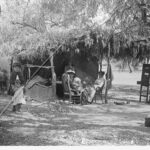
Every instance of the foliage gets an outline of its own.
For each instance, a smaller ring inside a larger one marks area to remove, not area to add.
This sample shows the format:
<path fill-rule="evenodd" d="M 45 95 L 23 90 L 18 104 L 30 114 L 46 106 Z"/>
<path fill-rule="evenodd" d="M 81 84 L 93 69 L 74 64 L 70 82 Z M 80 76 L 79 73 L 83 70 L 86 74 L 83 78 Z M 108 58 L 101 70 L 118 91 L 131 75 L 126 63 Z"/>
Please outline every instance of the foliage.
<path fill-rule="evenodd" d="M 149 45 L 149 19 L 144 13 L 145 11 L 147 16 L 150 13 L 148 9 L 150 6 L 150 2 L 146 0 L 142 2 L 142 0 L 136 0 L 132 1 L 128 0 L 123 1 L 121 0 L 75 0 L 20 0 L 22 1 L 14 0 L 6 0 L 5 5 L 4 11 L 2 11 L 0 19 L 1 23 L 0 28 L 1 35 L 0 36 L 0 51 L 1 55 L 11 55 L 15 53 L 19 53 L 25 56 L 30 55 L 36 57 L 36 53 L 42 56 L 42 52 L 55 48 L 62 43 L 62 50 L 67 50 L 71 46 L 70 50 L 75 48 L 76 52 L 80 51 L 79 43 L 84 43 L 85 49 L 91 51 L 98 59 L 102 54 L 107 55 L 108 49 L 108 43 L 111 42 L 111 56 L 118 55 L 122 57 L 125 49 L 127 47 L 131 48 L 130 54 L 139 55 L 144 55 L 140 52 L 135 50 L 136 48 L 132 46 L 132 41 L 140 41 L 139 43 L 143 45 L 143 39 L 145 40 L 147 45 Z M 102 13 L 107 20 L 101 24 L 101 22 L 95 21 L 96 18 L 100 18 Z M 122 46 L 124 47 L 122 50 Z"/>

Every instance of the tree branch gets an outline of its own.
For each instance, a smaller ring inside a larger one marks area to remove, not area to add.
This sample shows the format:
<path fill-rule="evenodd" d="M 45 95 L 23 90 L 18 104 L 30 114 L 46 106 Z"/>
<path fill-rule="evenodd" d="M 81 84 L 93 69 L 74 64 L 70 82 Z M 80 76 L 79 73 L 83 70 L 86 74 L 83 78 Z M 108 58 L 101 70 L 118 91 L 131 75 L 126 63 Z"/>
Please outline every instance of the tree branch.
<path fill-rule="evenodd" d="M 22 22 L 16 22 L 12 21 L 10 22 L 14 25 L 20 25 L 24 27 L 28 27 L 35 30 L 35 31 L 40 32 L 36 27 L 24 22 L 20 23 Z"/>

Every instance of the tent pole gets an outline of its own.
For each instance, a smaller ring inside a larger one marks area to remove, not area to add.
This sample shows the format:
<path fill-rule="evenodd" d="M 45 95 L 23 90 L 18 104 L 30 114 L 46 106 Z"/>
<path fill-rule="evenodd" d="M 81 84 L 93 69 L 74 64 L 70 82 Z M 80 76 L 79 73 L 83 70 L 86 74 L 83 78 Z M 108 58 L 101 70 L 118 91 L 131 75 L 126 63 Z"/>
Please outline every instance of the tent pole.
<path fill-rule="evenodd" d="M 102 70 L 102 55 L 99 56 L 98 65 L 98 72 L 101 72 Z M 99 78 L 99 75 L 96 77 Z"/>
<path fill-rule="evenodd" d="M 56 96 L 56 76 L 54 68 L 53 56 L 53 52 L 51 50 L 50 52 L 50 62 L 51 66 L 52 78 L 52 86 L 53 94 L 53 98 L 57 97 Z"/>
<path fill-rule="evenodd" d="M 29 79 L 30 80 L 31 75 L 31 71 L 29 66 L 28 68 L 28 73 L 29 77 L 28 75 Z"/>
<path fill-rule="evenodd" d="M 110 41 L 108 44 L 108 49 L 107 62 L 107 75 L 106 80 L 105 93 L 105 101 L 106 105 L 108 102 L 107 98 L 108 92 L 108 85 L 110 73 L 110 68 L 109 70 L 110 64 Z"/>

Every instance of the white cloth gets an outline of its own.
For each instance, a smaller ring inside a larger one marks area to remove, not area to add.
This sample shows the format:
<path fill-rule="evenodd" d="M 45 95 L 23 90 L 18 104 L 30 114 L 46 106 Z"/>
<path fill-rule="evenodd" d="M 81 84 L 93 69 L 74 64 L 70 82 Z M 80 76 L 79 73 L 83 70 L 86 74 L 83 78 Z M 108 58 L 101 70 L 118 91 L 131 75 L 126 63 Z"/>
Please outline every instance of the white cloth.
<path fill-rule="evenodd" d="M 97 78 L 94 84 L 94 86 L 97 90 L 97 88 L 102 88 L 105 82 L 105 79 L 103 78 L 99 78 L 98 80 Z"/>
<path fill-rule="evenodd" d="M 21 86 L 15 93 L 13 97 L 12 96 L 13 105 L 22 104 L 26 104 L 25 98 L 23 92 L 23 88 L 25 87 Z"/>
<path fill-rule="evenodd" d="M 102 88 L 105 83 L 105 79 L 104 78 L 100 78 L 96 80 L 93 86 L 87 86 L 86 88 L 87 94 L 87 98 L 89 102 L 91 102 L 95 95 L 96 91 L 98 88 Z"/>
<path fill-rule="evenodd" d="M 86 92 L 87 94 L 87 99 L 90 103 L 91 102 L 95 95 L 96 91 L 96 89 L 92 86 L 88 86 L 88 88 L 87 86 L 85 90 L 88 92 Z"/>
<path fill-rule="evenodd" d="M 73 80 L 72 87 L 73 85 L 73 88 L 79 91 L 83 90 L 82 89 L 82 86 L 81 79 L 77 77 L 76 76 Z"/>

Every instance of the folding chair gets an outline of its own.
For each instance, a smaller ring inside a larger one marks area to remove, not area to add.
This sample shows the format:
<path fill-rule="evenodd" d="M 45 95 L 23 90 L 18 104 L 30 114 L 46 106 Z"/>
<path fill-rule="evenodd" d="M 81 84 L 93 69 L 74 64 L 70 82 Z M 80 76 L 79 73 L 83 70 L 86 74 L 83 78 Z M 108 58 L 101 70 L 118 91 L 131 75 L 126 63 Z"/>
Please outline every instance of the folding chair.
<path fill-rule="evenodd" d="M 146 97 L 146 103 L 149 103 L 149 97 L 148 99 L 149 95 L 149 91 L 150 79 L 150 64 L 143 64 L 142 72 L 141 81 L 137 81 L 137 84 L 140 84 L 140 95 L 139 102 L 141 102 L 141 97 Z M 146 88 L 146 91 L 142 89 Z"/>

